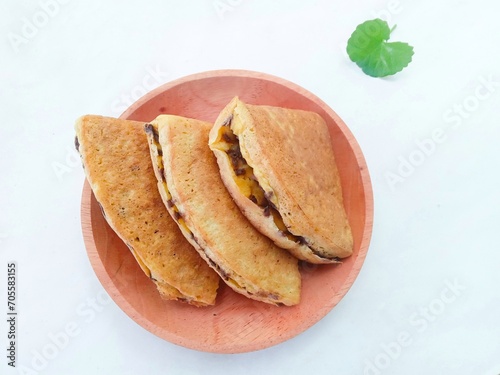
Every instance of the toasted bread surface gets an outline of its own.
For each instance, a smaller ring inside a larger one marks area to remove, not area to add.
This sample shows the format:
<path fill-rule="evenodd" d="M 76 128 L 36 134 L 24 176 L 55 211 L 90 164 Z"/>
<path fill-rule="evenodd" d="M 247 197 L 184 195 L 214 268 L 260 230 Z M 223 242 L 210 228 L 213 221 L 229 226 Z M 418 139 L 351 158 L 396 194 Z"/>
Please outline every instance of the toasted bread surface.
<path fill-rule="evenodd" d="M 245 104 L 235 97 L 220 113 L 210 133 L 210 146 L 217 158 L 222 178 L 229 191 L 245 215 L 264 234 L 299 258 L 314 263 L 331 263 L 352 254 L 353 238 L 343 203 L 341 183 L 326 123 L 318 114 L 306 111 L 276 107 Z M 238 171 L 234 169 L 234 157 L 227 152 L 228 147 L 227 143 L 231 136 L 227 136 L 228 128 L 237 140 L 238 153 L 253 173 L 250 180 L 257 181 L 263 192 L 266 200 L 256 202 L 242 187 Z"/>
<path fill-rule="evenodd" d="M 183 236 L 165 208 L 157 188 L 157 182 L 152 166 L 146 134 L 144 132 L 144 123 L 89 115 L 80 118 L 75 125 L 78 149 L 81 156 L 88 181 L 109 225 L 129 247 L 145 274 L 153 280 L 163 298 L 182 300 L 198 306 L 213 305 L 215 301 L 219 278 L 206 264 Z"/>
<path fill-rule="evenodd" d="M 151 123 L 157 130 L 164 164 L 165 184 L 168 194 L 163 194 L 164 198 L 171 197 L 165 203 L 171 214 L 177 221 L 187 239 L 197 247 L 202 256 L 221 276 L 232 289 L 253 299 L 273 304 L 295 305 L 300 301 L 300 276 L 297 259 L 284 250 L 278 247 L 269 239 L 261 234 L 243 215 L 228 193 L 221 179 L 215 157 L 208 146 L 208 134 L 213 124 L 176 116 L 162 115 Z"/>

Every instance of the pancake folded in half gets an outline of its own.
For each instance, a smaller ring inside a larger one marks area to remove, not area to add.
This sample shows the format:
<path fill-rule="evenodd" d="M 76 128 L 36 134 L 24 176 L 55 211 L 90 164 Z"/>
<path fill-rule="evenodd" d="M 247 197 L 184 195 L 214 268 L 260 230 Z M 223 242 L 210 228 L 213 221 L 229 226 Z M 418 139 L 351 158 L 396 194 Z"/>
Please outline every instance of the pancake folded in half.
<path fill-rule="evenodd" d="M 208 146 L 208 136 L 212 124 L 192 119 L 169 115 L 160 115 L 152 123 L 144 126 L 149 139 L 152 160 L 155 167 L 159 188 L 166 207 L 179 226 L 182 232 L 208 264 L 220 275 L 227 285 L 237 292 L 253 299 L 275 305 L 294 305 L 299 303 L 301 282 L 297 259 L 257 231 L 241 212 L 228 193 L 221 179 L 215 157 Z"/>
<path fill-rule="evenodd" d="M 128 246 L 144 273 L 155 283 L 163 299 L 184 301 L 197 306 L 214 305 L 219 281 L 219 277 L 203 260 L 183 236 L 165 208 L 157 188 L 157 182 L 151 162 L 147 138 L 143 131 L 144 123 L 89 115 L 78 119 L 75 126 L 76 132 L 75 146 L 80 153 L 87 179 L 109 225 Z"/>
<path fill-rule="evenodd" d="M 286 249 L 299 259 L 312 263 L 334 263 L 353 254 L 353 238 L 343 203 L 342 190 L 328 128 L 322 117 L 313 112 L 276 107 L 246 104 L 235 97 L 220 113 L 210 133 L 209 144 L 217 159 L 222 179 L 229 192 L 244 214 L 256 228 L 271 239 L 279 246 Z"/>

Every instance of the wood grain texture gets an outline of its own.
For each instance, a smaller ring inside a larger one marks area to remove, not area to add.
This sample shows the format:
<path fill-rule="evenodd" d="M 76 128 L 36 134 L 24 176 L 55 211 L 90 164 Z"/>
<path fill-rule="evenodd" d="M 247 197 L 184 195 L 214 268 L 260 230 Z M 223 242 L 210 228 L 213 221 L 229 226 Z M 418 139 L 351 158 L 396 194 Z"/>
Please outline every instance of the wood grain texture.
<path fill-rule="evenodd" d="M 162 112 L 213 122 L 224 106 L 236 95 L 250 104 L 261 104 L 308 110 L 319 113 L 327 122 L 340 174 L 344 196 L 344 204 L 354 237 L 354 254 L 338 265 L 313 265 L 305 264 L 301 267 L 302 281 L 302 296 L 300 305 L 289 307 L 276 307 L 245 298 L 224 285 L 220 287 L 215 306 L 199 308 L 173 301 L 165 301 L 160 298 L 154 286 L 141 270 L 128 249 L 107 224 L 88 184 L 83 185 L 81 212 L 83 235 L 90 261 L 101 283 L 121 309 L 140 325 L 154 334 L 175 344 L 196 350 L 221 353 L 239 353 L 263 349 L 278 344 L 299 334 L 323 318 L 346 294 L 358 275 L 365 259 L 371 236 L 373 220 L 373 197 L 369 174 L 361 149 L 349 129 L 335 112 L 321 100 L 306 90 L 285 80 L 262 73 L 237 70 L 207 72 L 186 77 L 164 85 L 152 91 L 132 105 L 120 118 L 149 122 Z"/>

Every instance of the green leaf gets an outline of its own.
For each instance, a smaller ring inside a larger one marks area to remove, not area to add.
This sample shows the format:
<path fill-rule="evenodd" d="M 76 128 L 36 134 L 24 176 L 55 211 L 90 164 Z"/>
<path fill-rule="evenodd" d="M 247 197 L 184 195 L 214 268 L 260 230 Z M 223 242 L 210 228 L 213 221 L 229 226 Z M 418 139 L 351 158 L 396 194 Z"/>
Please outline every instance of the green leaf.
<path fill-rule="evenodd" d="M 358 26 L 349 39 L 346 50 L 351 60 L 357 64 L 363 71 L 366 74 L 373 77 L 383 77 L 395 74 L 405 68 L 412 61 L 412 57 L 414 53 L 413 47 L 406 43 L 398 42 L 387 42 L 392 31 L 386 22 L 380 19 L 366 21 Z"/>

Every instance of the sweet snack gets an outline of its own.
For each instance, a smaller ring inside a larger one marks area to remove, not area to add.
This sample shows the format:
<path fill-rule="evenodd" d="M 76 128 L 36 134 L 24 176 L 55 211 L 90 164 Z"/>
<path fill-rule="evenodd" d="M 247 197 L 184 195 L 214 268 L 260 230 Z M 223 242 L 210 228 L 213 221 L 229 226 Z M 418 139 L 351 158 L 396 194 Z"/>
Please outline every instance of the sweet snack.
<path fill-rule="evenodd" d="M 298 268 L 298 260 L 286 251 L 280 248 L 254 228 L 241 212 L 228 193 L 221 179 L 215 156 L 208 146 L 208 136 L 212 124 L 198 120 L 169 115 L 161 115 L 145 127 L 149 140 L 152 160 L 158 181 L 158 186 L 166 207 L 179 226 L 186 239 L 195 247 L 201 256 L 221 277 L 233 290 L 255 300 L 277 305 L 294 305 L 300 302 L 301 277 Z"/>
<path fill-rule="evenodd" d="M 334 263 L 353 254 L 353 239 L 343 202 L 341 183 L 326 123 L 317 113 L 286 108 L 246 104 L 236 97 L 221 111 L 210 132 L 209 145 L 217 159 L 221 177 L 227 189 L 244 214 L 256 228 L 271 239 L 279 246 L 286 249 L 299 259 L 312 263 Z"/>
<path fill-rule="evenodd" d="M 75 145 L 81 156 L 87 179 L 109 225 L 127 245 L 144 272 L 156 285 L 159 292 L 164 299 L 184 301 L 197 306 L 214 305 L 220 277 L 203 261 L 181 233 L 164 206 L 157 188 L 157 182 L 151 162 L 147 138 L 144 132 L 144 123 L 99 116 L 86 115 L 78 119 L 75 126 L 76 132 Z"/>

